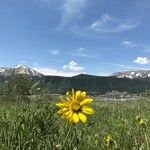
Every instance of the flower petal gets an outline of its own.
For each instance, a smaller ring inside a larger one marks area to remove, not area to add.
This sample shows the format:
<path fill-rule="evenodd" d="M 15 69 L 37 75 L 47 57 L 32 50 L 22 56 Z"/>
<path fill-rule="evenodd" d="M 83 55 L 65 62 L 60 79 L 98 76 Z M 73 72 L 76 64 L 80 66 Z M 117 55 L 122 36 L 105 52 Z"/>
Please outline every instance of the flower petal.
<path fill-rule="evenodd" d="M 65 113 L 65 115 L 66 119 L 71 120 L 72 120 L 72 115 L 73 115 L 72 111 L 69 111 Z"/>
<path fill-rule="evenodd" d="M 62 97 L 60 97 L 61 102 L 64 103 L 69 101 L 65 98 L 63 97 Z"/>
<path fill-rule="evenodd" d="M 79 121 L 79 115 L 77 113 L 73 113 L 73 114 L 72 118 L 75 123 L 78 123 Z"/>
<path fill-rule="evenodd" d="M 81 95 L 84 99 L 86 96 L 86 92 L 82 92 Z"/>
<path fill-rule="evenodd" d="M 91 107 L 87 106 L 83 106 L 82 108 L 82 112 L 88 114 L 94 114 L 94 111 Z"/>
<path fill-rule="evenodd" d="M 86 98 L 88 99 L 84 99 L 80 104 L 81 106 L 86 105 L 92 102 L 93 100 L 94 99 Z"/>
<path fill-rule="evenodd" d="M 72 98 L 70 92 L 66 92 L 66 97 L 67 95 L 68 100 L 72 100 Z"/>
<path fill-rule="evenodd" d="M 81 96 L 81 91 L 79 90 L 77 91 L 76 92 L 76 99 L 79 99 Z"/>
<path fill-rule="evenodd" d="M 87 118 L 84 114 L 80 113 L 79 112 L 79 117 L 82 122 L 85 123 L 87 120 Z"/>
<path fill-rule="evenodd" d="M 69 109 L 65 107 L 60 110 L 63 112 L 65 112 L 69 110 Z"/>
<path fill-rule="evenodd" d="M 60 110 L 56 113 L 60 114 L 64 113 Z"/>
<path fill-rule="evenodd" d="M 67 103 L 57 103 L 56 106 L 61 107 L 59 108 L 64 107 L 68 107 L 70 105 Z"/>

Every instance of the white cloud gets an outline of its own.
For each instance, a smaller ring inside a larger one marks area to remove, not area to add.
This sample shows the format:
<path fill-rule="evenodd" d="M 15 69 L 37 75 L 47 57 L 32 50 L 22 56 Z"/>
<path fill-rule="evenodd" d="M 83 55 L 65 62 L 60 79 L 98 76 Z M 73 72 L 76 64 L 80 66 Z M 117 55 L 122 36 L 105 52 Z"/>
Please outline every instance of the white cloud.
<path fill-rule="evenodd" d="M 61 26 L 65 25 L 71 21 L 77 18 L 80 18 L 83 14 L 84 9 L 86 8 L 87 0 L 65 0 L 63 5 L 62 12 Z"/>
<path fill-rule="evenodd" d="M 85 48 L 80 48 L 76 51 L 81 52 L 82 52 L 86 50 Z"/>
<path fill-rule="evenodd" d="M 115 33 L 124 32 L 122 31 L 130 30 L 137 27 L 140 23 L 140 21 L 138 20 L 132 19 L 134 20 L 125 20 L 118 18 L 114 18 L 112 17 L 108 14 L 103 14 L 100 19 L 97 20 L 90 25 L 89 29 L 92 29 L 90 30 L 106 33 Z"/>
<path fill-rule="evenodd" d="M 133 41 L 124 40 L 121 44 L 128 47 L 133 47 L 137 45 L 132 42 Z"/>
<path fill-rule="evenodd" d="M 112 20 L 112 18 L 107 14 L 103 14 L 100 19 L 95 21 L 95 22 L 91 24 L 90 28 L 92 29 L 96 29 L 101 27 L 107 22 Z"/>
<path fill-rule="evenodd" d="M 85 68 L 80 66 L 74 61 L 70 61 L 69 64 L 63 66 L 62 69 L 54 69 L 47 67 L 40 67 L 40 66 L 36 64 L 37 65 L 33 67 L 33 69 L 43 74 L 43 75 L 47 75 L 62 76 L 66 76 L 70 77 L 68 76 L 73 76 L 83 73 L 85 73 L 84 69 Z"/>
<path fill-rule="evenodd" d="M 84 53 L 79 53 L 74 56 L 79 57 L 91 58 L 95 58 L 95 56 L 86 54 Z"/>
<path fill-rule="evenodd" d="M 134 61 L 134 63 L 141 64 L 141 65 L 146 64 L 148 64 L 150 61 L 147 57 L 137 57 Z"/>
<path fill-rule="evenodd" d="M 60 50 L 56 49 L 52 49 L 54 50 L 49 50 L 48 53 L 50 53 L 52 55 L 58 55 L 60 52 Z"/>
<path fill-rule="evenodd" d="M 73 60 L 69 62 L 69 64 L 63 66 L 63 68 L 64 70 L 76 72 L 80 72 L 84 71 L 84 67 L 80 66 L 74 61 Z"/>
<path fill-rule="evenodd" d="M 103 72 L 98 72 L 95 74 L 93 75 L 100 76 L 106 76 L 106 77 L 111 75 L 113 73 L 109 72 L 105 72 L 101 71 Z"/>
<path fill-rule="evenodd" d="M 53 69 L 46 67 L 33 67 L 33 69 L 43 74 L 44 75 L 60 76 L 64 76 L 68 77 L 73 76 L 80 74 L 80 72 L 77 72 L 65 71 Z"/>
<path fill-rule="evenodd" d="M 80 47 L 82 48 L 77 49 L 75 54 L 74 55 L 74 56 L 79 57 L 93 58 L 95 58 L 95 56 L 88 54 L 88 50 L 86 48 Z"/>

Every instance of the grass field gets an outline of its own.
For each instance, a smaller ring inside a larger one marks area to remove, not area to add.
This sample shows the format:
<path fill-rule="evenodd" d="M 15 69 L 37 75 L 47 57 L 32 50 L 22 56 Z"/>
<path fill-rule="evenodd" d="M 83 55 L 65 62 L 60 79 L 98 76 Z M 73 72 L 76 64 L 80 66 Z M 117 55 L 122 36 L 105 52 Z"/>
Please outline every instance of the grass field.
<path fill-rule="evenodd" d="M 107 149 L 130 150 L 149 150 L 150 144 L 150 100 L 141 99 L 143 100 L 127 101 L 122 102 L 96 101 L 93 103 L 93 107 L 95 110 L 95 114 L 90 116 L 86 124 L 80 123 L 71 125 L 64 120 L 59 117 L 57 113 L 58 108 L 55 105 L 56 101 L 36 101 L 27 104 L 23 103 L 19 103 L 1 102 L 0 107 L 0 149 L 3 150 L 57 150 L 61 149 L 68 150 L 103 150 Z M 139 116 L 145 120 L 146 127 L 141 127 L 137 122 L 135 117 Z M 107 147 L 105 142 L 105 138 L 109 133 L 112 137 L 111 141 L 111 145 Z"/>

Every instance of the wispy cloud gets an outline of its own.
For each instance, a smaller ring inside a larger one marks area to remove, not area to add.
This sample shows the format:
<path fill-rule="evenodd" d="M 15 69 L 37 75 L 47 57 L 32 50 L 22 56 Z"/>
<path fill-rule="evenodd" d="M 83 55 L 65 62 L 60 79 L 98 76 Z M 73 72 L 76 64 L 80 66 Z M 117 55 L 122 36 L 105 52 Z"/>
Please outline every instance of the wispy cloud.
<path fill-rule="evenodd" d="M 88 24 L 84 25 L 80 25 L 73 26 L 69 28 L 70 31 L 78 36 L 79 36 L 83 37 L 87 39 L 91 38 L 98 39 L 112 39 L 117 38 L 117 34 L 119 34 L 125 32 L 130 31 L 136 28 L 140 25 L 141 21 L 141 19 L 139 18 L 131 17 L 127 18 L 123 18 L 111 16 L 112 15 L 105 13 L 107 14 L 104 14 L 94 21 Z"/>
<path fill-rule="evenodd" d="M 52 49 L 54 50 L 49 50 L 48 53 L 52 55 L 58 55 L 60 52 L 60 50 L 56 49 Z"/>
<path fill-rule="evenodd" d="M 121 44 L 124 46 L 129 47 L 133 47 L 137 45 L 131 41 L 127 40 L 124 40 Z"/>
<path fill-rule="evenodd" d="M 148 64 L 150 61 L 147 57 L 140 57 L 140 56 L 136 58 L 133 62 L 141 65 Z"/>
<path fill-rule="evenodd" d="M 78 57 L 82 57 L 89 58 L 93 58 L 94 60 L 95 56 L 82 53 L 78 53 L 78 54 L 74 56 Z"/>
<path fill-rule="evenodd" d="M 83 14 L 84 9 L 86 8 L 87 0 L 64 0 L 64 3 L 62 7 L 62 15 L 61 22 L 60 26 L 63 26 L 69 23 L 69 22 L 81 17 Z"/>
<path fill-rule="evenodd" d="M 115 18 L 111 16 L 108 14 L 104 14 L 100 17 L 101 18 L 97 20 L 92 23 L 89 28 L 90 29 L 94 31 L 106 33 L 117 33 L 133 29 L 137 27 L 140 23 L 140 20 L 134 20 L 136 19 L 130 20 L 132 19 L 125 20 L 124 18 L 124 20 L 119 18 Z"/>
<path fill-rule="evenodd" d="M 85 48 L 80 48 L 76 51 L 81 52 L 82 52 L 86 50 Z"/>
<path fill-rule="evenodd" d="M 93 58 L 94 58 L 96 57 L 90 54 L 88 54 L 88 50 L 86 48 L 80 47 L 82 48 L 77 49 L 74 56 L 79 57 Z"/>
<path fill-rule="evenodd" d="M 90 28 L 94 30 L 99 28 L 103 27 L 103 25 L 107 22 L 111 21 L 113 19 L 108 15 L 110 14 L 103 14 L 100 19 L 97 20 L 91 24 Z"/>

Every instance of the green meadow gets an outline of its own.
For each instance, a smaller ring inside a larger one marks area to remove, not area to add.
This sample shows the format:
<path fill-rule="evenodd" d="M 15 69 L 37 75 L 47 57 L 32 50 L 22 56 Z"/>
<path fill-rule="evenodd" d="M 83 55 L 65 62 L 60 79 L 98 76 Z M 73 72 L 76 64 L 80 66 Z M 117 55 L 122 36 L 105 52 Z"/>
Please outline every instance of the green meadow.
<path fill-rule="evenodd" d="M 99 150 L 111 149 L 124 150 L 149 150 L 150 148 L 150 99 L 143 99 L 131 101 L 107 101 L 95 100 L 92 104 L 96 114 L 88 116 L 88 120 L 85 124 L 81 122 L 77 124 L 69 124 L 57 114 L 58 109 L 55 104 L 58 102 L 58 99 L 48 101 L 38 98 L 38 100 L 35 100 L 29 103 L 21 102 L 16 103 L 8 102 L 1 102 L 0 107 L 0 149 L 3 150 L 69 150 L 90 150 L 94 149 Z M 112 144 L 107 148 L 105 139 L 108 133 L 112 138 Z M 136 120 L 137 115 L 144 119 L 145 126 L 140 126 Z"/>

